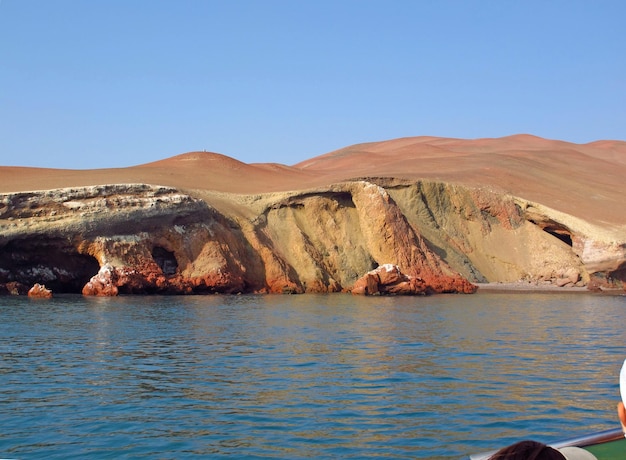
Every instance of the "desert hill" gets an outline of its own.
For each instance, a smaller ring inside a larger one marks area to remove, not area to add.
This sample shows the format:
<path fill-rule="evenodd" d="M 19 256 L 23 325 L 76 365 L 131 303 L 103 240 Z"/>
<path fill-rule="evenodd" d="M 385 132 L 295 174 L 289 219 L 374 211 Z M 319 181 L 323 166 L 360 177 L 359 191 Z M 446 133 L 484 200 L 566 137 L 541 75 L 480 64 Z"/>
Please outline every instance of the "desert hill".
<path fill-rule="evenodd" d="M 300 163 L 295 167 L 307 171 L 323 172 L 326 177 L 336 181 L 350 175 L 354 177 L 385 176 L 412 180 L 423 179 L 497 188 L 504 192 L 519 196 L 589 220 L 622 225 L 626 224 L 626 202 L 624 198 L 626 171 L 626 142 L 606 141 L 581 145 L 544 139 L 527 135 L 518 135 L 504 138 L 469 140 L 423 137 L 409 138 L 352 146 Z"/>
<path fill-rule="evenodd" d="M 412 180 L 426 179 L 477 186 L 493 187 L 510 194 L 522 197 L 594 222 L 626 225 L 626 202 L 623 198 L 626 173 L 626 141 L 599 141 L 587 144 L 576 144 L 525 135 L 516 135 L 504 138 L 471 140 L 428 137 L 405 138 L 350 146 L 291 166 L 265 163 L 247 164 L 217 153 L 193 152 L 142 165 L 125 168 L 89 170 L 72 170 L 0 167 L 0 193 L 116 183 L 145 183 L 171 186 L 177 188 L 248 194 L 307 189 L 361 177 L 391 177 Z"/>
<path fill-rule="evenodd" d="M 416 278 L 448 277 L 450 287 L 458 275 L 473 282 L 525 282 L 596 286 L 620 285 L 626 266 L 626 142 L 603 140 L 581 145 L 524 134 L 501 138 L 469 140 L 423 136 L 353 145 L 291 166 L 267 163 L 247 164 L 215 152 L 192 152 L 145 164 L 124 168 L 85 170 L 0 167 L 0 284 L 46 281 L 59 289 L 74 290 L 93 274 L 94 268 L 112 267 L 116 285 L 124 292 L 242 292 L 321 292 L 348 290 L 358 277 L 382 264 L 394 263 Z M 46 260 L 46 252 L 64 262 L 52 268 Z M 447 291 L 441 282 L 433 291 Z M 132 269 L 139 275 L 121 275 Z"/>

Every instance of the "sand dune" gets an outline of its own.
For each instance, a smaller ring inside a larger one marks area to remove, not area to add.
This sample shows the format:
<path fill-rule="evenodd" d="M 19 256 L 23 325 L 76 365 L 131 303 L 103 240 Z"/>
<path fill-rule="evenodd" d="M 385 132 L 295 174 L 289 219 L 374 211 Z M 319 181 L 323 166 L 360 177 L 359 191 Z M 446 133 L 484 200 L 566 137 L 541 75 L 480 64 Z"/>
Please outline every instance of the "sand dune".
<path fill-rule="evenodd" d="M 10 192 L 113 183 L 145 183 L 173 186 L 179 188 L 246 194 L 305 189 L 359 177 L 393 177 L 409 179 L 434 179 L 477 186 L 492 187 L 595 222 L 622 226 L 626 224 L 626 141 L 601 140 L 587 144 L 577 144 L 525 135 L 516 135 L 501 138 L 472 140 L 423 136 L 354 145 L 291 166 L 269 163 L 247 164 L 217 153 L 205 152 L 191 152 L 146 164 L 125 168 L 86 170 L 70 170 L 12 167 L 0 167 L 0 192 Z"/>

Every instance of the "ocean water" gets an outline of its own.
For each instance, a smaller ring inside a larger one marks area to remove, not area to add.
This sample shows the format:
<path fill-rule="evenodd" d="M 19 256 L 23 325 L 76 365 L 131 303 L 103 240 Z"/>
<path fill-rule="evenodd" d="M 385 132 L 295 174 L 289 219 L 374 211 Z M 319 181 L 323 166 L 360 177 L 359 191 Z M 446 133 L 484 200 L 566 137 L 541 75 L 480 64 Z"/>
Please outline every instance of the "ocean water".
<path fill-rule="evenodd" d="M 356 297 L 344 294 L 287 296 L 219 296 L 87 298 L 69 295 L 46 300 L 0 297 L 0 457 L 25 459 L 210 458 L 414 458 L 455 459 L 528 438 L 546 441 L 617 427 L 615 405 L 619 397 L 618 371 L 626 355 L 626 297 L 573 293 L 480 293 L 473 295 L 445 295 L 426 297 Z"/>

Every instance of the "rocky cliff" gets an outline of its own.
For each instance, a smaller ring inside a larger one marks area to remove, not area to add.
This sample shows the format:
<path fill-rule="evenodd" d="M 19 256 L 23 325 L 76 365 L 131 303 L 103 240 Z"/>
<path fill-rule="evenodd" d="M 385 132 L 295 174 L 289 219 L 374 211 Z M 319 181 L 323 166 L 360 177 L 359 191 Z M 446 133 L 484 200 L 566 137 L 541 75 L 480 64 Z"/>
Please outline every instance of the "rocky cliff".
<path fill-rule="evenodd" d="M 100 172 L 62 179 L 52 176 L 41 183 L 77 185 L 38 191 L 8 191 L 0 195 L 0 293 L 25 293 L 38 282 L 54 292 L 80 292 L 91 295 L 114 295 L 120 293 L 289 293 L 350 291 L 357 283 L 357 291 L 394 272 L 393 289 L 376 288 L 378 292 L 411 293 L 474 292 L 474 283 L 522 281 L 559 286 L 622 287 L 626 277 L 626 233 L 621 223 L 582 217 L 548 205 L 558 203 L 547 194 L 543 204 L 532 193 L 516 194 L 493 181 L 462 180 L 409 174 L 404 167 L 399 174 L 359 175 L 361 166 L 340 176 L 328 163 L 351 156 L 344 152 L 296 167 L 276 165 L 246 165 L 216 154 L 188 154 L 169 162 L 119 170 L 113 175 Z M 232 191 L 225 180 L 214 185 L 201 176 L 207 161 L 226 175 L 231 173 L 260 193 Z M 92 185 L 108 177 L 175 184 L 166 186 L 135 183 Z M 255 185 L 261 176 L 275 187 Z M 28 178 L 42 172 L 25 170 Z M 283 178 L 281 188 L 271 178 Z M 393 158 L 408 158 L 405 151 Z"/>
<path fill-rule="evenodd" d="M 387 261 L 393 261 L 409 273 L 430 280 L 420 292 L 473 291 L 472 285 L 463 279 L 429 249 L 419 234 L 413 229 L 384 188 L 369 182 L 360 181 L 339 184 L 323 189 L 256 197 L 232 197 L 249 215 L 226 215 L 199 199 L 170 188 L 135 184 L 112 185 L 9 194 L 1 196 L 0 221 L 0 281 L 5 287 L 18 283 L 25 288 L 39 282 L 56 292 L 79 292 L 96 295 L 115 295 L 119 293 L 212 293 L 265 292 L 278 293 L 333 292 L 348 290 L 361 275 Z"/>

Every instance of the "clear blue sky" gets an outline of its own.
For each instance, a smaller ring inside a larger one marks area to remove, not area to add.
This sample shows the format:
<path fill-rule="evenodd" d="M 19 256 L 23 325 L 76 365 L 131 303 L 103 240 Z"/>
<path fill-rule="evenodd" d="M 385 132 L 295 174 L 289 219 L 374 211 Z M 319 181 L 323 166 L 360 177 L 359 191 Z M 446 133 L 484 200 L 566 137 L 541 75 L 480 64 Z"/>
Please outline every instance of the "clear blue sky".
<path fill-rule="evenodd" d="M 121 167 L 149 162 L 193 150 L 216 151 L 245 162 L 273 162 L 291 164 L 355 143 L 421 135 L 468 138 L 495 137 L 523 133 L 581 143 L 602 139 L 626 139 L 626 0 L 247 0 L 0 0 L 0 164 L 71 168 Z"/>

